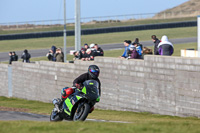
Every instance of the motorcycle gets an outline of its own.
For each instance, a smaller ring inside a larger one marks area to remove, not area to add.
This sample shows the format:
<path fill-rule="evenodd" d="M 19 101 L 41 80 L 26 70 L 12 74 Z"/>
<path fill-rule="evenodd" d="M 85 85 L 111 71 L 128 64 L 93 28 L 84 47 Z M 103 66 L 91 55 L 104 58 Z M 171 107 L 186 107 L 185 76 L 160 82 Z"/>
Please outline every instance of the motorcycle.
<path fill-rule="evenodd" d="M 50 116 L 50 121 L 62 121 L 63 119 L 67 120 L 80 121 L 84 121 L 87 117 L 94 107 L 95 104 L 100 101 L 99 87 L 99 83 L 97 81 L 93 80 L 88 80 L 83 83 L 83 87 L 84 88 L 80 89 L 75 88 L 75 92 L 72 94 L 67 98 L 65 100 L 61 106 L 59 108 L 57 103 L 60 102 L 60 99 L 55 99 L 52 101 L 54 105 L 54 108 Z"/>

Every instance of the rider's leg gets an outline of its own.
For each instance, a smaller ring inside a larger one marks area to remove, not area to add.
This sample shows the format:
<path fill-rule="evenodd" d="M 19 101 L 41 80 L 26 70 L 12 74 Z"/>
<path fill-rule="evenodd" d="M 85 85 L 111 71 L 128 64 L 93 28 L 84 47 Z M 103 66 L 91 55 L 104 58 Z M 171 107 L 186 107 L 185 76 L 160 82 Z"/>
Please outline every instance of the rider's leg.
<path fill-rule="evenodd" d="M 64 101 L 67 97 L 73 93 L 74 93 L 74 90 L 71 88 L 66 87 L 62 89 L 61 94 L 61 101 L 57 104 L 59 104 L 60 107 Z"/>

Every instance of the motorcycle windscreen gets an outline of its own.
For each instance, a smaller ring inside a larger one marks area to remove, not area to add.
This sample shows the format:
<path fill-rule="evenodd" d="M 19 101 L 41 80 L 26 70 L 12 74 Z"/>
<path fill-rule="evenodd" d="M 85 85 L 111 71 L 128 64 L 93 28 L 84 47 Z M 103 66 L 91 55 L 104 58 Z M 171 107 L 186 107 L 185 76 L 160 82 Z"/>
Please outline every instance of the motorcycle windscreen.
<path fill-rule="evenodd" d="M 82 90 L 83 94 L 84 92 L 86 96 L 91 100 L 96 100 L 99 96 L 99 83 L 97 81 L 93 80 L 88 80 L 83 83 L 84 87 Z"/>

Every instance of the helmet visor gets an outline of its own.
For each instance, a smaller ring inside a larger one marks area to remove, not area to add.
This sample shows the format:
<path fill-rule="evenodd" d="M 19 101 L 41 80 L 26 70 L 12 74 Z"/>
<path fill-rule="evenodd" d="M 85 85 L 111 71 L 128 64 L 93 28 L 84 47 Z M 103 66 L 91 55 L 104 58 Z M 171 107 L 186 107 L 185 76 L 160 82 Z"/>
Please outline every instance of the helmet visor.
<path fill-rule="evenodd" d="M 96 76 L 98 77 L 99 73 L 99 71 L 97 70 L 90 69 L 90 72 Z"/>

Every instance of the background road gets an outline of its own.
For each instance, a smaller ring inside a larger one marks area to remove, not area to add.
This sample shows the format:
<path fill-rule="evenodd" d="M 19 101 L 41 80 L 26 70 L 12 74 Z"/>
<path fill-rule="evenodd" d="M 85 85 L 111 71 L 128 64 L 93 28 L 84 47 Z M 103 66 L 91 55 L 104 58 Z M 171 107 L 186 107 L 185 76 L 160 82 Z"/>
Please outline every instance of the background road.
<path fill-rule="evenodd" d="M 193 38 L 188 38 L 174 39 L 170 39 L 170 41 L 174 44 L 192 43 L 196 43 L 197 41 L 197 37 L 191 37 Z M 123 41 L 122 43 L 110 44 L 102 45 L 98 45 L 105 51 L 107 50 L 120 49 L 124 48 Z M 41 57 L 46 56 L 46 55 L 50 48 L 48 49 L 44 49 L 32 50 L 28 50 L 31 55 L 31 57 Z M 0 52 L 0 62 L 4 62 L 9 60 L 8 52 Z M 142 46 L 153 46 L 153 42 L 151 41 L 143 41 L 139 42 L 144 45 Z M 20 60 L 21 54 L 24 52 L 22 51 L 15 51 L 16 53 L 19 57 Z M 74 47 L 69 47 L 67 48 L 67 52 L 68 54 L 70 50 L 74 50 Z"/>

